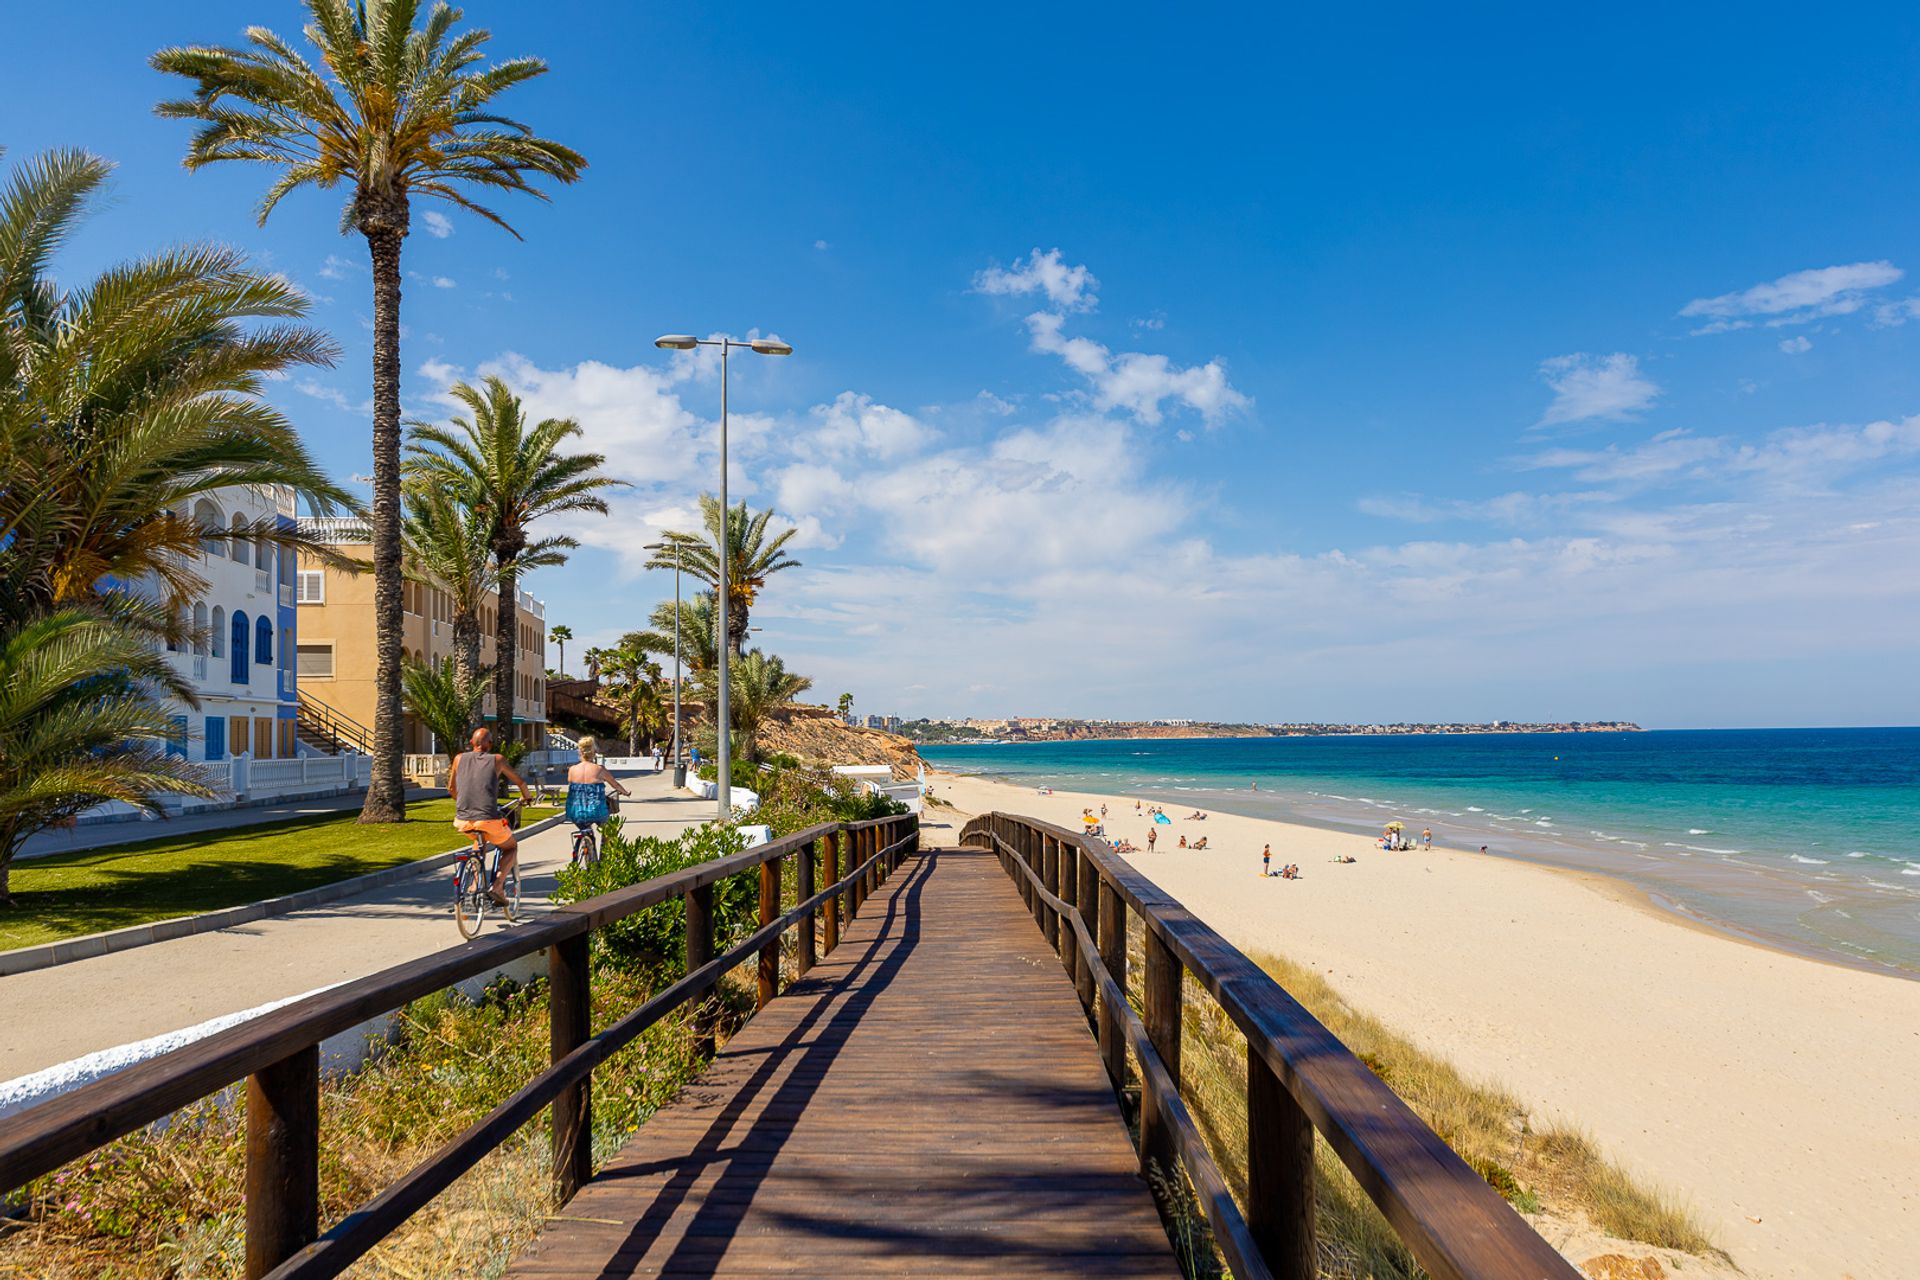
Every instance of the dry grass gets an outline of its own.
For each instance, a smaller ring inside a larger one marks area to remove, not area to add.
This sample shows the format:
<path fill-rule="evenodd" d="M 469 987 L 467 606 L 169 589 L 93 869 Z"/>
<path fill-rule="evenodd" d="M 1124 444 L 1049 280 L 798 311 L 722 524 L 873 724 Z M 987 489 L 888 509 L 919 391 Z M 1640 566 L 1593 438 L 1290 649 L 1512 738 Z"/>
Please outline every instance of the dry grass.
<path fill-rule="evenodd" d="M 32 1185 L 25 1215 L 0 1241 L 0 1277 L 17 1275 L 59 1280 L 224 1280 L 242 1275 L 243 1108 L 211 1099 L 176 1114 L 164 1128 L 128 1136 Z M 327 1227 L 412 1168 L 546 1066 L 548 1023 L 544 983 L 521 988 L 503 982 L 475 1004 L 447 992 L 406 1007 L 395 1038 L 365 1068 L 322 1084 L 322 1222 Z M 535 1235 L 548 1213 L 548 1117 L 544 1112 L 347 1273 L 356 1277 L 407 1280 L 498 1276 L 515 1250 Z M 684 1014 L 659 1023 L 595 1072 L 592 1098 L 595 1155 L 602 1160 L 701 1067 Z M 645 975 L 604 968 L 595 974 L 595 1029 L 637 1005 L 656 985 Z M 735 983 L 725 999 L 737 1009 L 742 993 Z"/>
<path fill-rule="evenodd" d="M 1466 1078 L 1458 1069 L 1346 1003 L 1320 975 L 1274 956 L 1255 956 L 1257 961 L 1369 1066 L 1475 1170 L 1521 1211 L 1585 1217 L 1608 1236 L 1724 1259 L 1687 1207 L 1673 1195 L 1640 1183 L 1602 1155 L 1588 1136 L 1563 1127 L 1533 1128 L 1523 1103 L 1503 1087 Z M 1246 1183 L 1245 1053 L 1243 1037 L 1206 993 L 1187 984 L 1182 1049 L 1184 1094 L 1235 1195 L 1244 1202 Z M 1318 1141 L 1316 1156 L 1321 1275 L 1339 1280 L 1411 1280 L 1424 1274 L 1325 1142 Z"/>

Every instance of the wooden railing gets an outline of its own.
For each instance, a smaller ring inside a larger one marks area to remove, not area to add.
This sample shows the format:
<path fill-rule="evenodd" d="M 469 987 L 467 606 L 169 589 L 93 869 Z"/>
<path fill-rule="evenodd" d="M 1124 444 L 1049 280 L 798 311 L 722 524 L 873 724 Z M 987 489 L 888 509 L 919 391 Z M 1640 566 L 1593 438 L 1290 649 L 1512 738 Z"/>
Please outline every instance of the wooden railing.
<path fill-rule="evenodd" d="M 307 1280 L 338 1275 L 551 1103 L 554 1192 L 562 1204 L 591 1177 L 590 1085 L 592 1069 L 671 1012 L 711 991 L 728 970 L 757 957 L 757 1009 L 777 994 L 782 937 L 797 928 L 796 969 L 805 974 L 820 956 L 819 924 L 827 951 L 838 945 L 841 925 L 918 843 L 918 819 L 908 816 L 822 826 L 559 909 L 518 929 L 432 954 L 313 995 L 35 1106 L 0 1125 L 0 1192 L 15 1188 L 244 1078 L 246 1082 L 245 1275 Z M 461 1135 L 322 1235 L 318 1235 L 319 1043 L 408 1002 L 544 948 L 549 956 L 551 1065 Z M 685 899 L 687 974 L 599 1033 L 590 1034 L 589 934 L 593 930 L 673 899 Z M 756 867 L 760 878 L 758 929 L 724 954 L 714 955 L 713 885 Z M 782 914 L 783 863 L 794 863 L 796 906 Z M 713 1032 L 710 1009 L 702 1009 L 695 1029 L 710 1049 Z"/>
<path fill-rule="evenodd" d="M 1434 1280 L 1578 1280 L 1578 1273 L 1366 1066 L 1266 973 L 1100 841 L 1035 819 L 997 813 L 973 819 L 962 830 L 961 843 L 996 850 L 1078 989 L 1117 1092 L 1129 1085 L 1128 1050 L 1140 1067 L 1139 1143 L 1142 1166 L 1170 1178 L 1182 1168 L 1235 1280 L 1315 1277 L 1314 1134 L 1318 1131 Z M 1242 1213 L 1180 1094 L 1183 987 L 1188 975 L 1211 995 L 1247 1042 L 1247 1207 Z M 1143 919 L 1142 1009 L 1137 1014 L 1126 997 L 1128 910 Z"/>

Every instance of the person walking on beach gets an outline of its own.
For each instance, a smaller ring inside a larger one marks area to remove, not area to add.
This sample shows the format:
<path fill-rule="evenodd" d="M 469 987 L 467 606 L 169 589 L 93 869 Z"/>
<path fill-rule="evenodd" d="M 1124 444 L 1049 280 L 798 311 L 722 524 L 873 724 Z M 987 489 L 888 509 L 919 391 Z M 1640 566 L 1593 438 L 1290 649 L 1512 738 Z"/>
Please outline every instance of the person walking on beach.
<path fill-rule="evenodd" d="M 1430 852 L 1432 848 L 1433 833 L 1430 828 L 1425 828 L 1422 833 L 1423 850 Z"/>
<path fill-rule="evenodd" d="M 1486 855 L 1488 852 L 1488 846 L 1482 845 L 1479 850 L 1482 855 Z"/>
<path fill-rule="evenodd" d="M 1263 844 L 1262 855 L 1262 873 L 1263 878 L 1268 878 L 1272 874 L 1270 869 L 1271 855 L 1270 844 Z"/>
<path fill-rule="evenodd" d="M 1147 836 L 1147 849 L 1150 854 L 1154 851 L 1157 838 L 1157 829 L 1150 827 Z"/>

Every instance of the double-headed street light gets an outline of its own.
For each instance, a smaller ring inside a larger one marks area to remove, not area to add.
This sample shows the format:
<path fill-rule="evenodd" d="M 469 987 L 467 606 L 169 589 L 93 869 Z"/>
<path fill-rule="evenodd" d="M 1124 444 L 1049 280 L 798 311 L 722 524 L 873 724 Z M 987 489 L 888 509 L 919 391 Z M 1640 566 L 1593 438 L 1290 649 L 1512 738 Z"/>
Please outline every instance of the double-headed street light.
<path fill-rule="evenodd" d="M 760 355 L 783 356 L 793 354 L 791 345 L 767 337 L 743 342 L 727 338 L 700 339 L 692 335 L 672 334 L 656 338 L 656 348 L 687 351 L 701 345 L 718 346 L 722 353 L 722 392 L 721 397 L 719 502 L 721 518 L 716 551 L 717 576 L 715 605 L 718 632 L 716 652 L 718 687 L 716 713 L 717 744 L 716 793 L 719 820 L 728 822 L 733 818 L 730 800 L 731 758 L 729 689 L 729 618 L 728 573 L 730 521 L 727 486 L 728 405 L 728 373 L 730 350 L 737 347 L 750 349 Z"/>

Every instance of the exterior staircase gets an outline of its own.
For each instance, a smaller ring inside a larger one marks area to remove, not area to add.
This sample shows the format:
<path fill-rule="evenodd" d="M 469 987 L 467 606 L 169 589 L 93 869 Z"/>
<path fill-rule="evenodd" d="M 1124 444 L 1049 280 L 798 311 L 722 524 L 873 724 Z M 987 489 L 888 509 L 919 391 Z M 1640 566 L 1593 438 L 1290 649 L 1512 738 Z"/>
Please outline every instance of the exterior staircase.
<path fill-rule="evenodd" d="M 328 755 L 357 754 L 373 754 L 373 732 L 359 722 L 345 715 L 305 690 L 300 690 L 298 697 L 296 732 L 299 740 L 311 750 Z"/>

